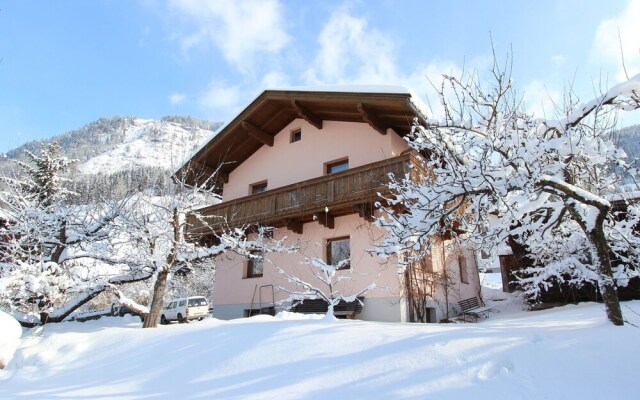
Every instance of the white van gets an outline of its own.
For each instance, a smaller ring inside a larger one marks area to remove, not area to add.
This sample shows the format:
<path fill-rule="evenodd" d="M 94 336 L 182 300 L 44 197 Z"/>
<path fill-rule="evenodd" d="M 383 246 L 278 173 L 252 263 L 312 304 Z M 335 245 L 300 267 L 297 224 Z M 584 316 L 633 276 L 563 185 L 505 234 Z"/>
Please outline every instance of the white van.
<path fill-rule="evenodd" d="M 171 300 L 167 306 L 162 311 L 160 318 L 160 324 L 167 324 L 173 321 L 177 321 L 180 323 L 189 322 L 187 321 L 197 319 L 201 320 L 208 316 L 209 312 L 209 307 L 206 299 L 201 296 L 192 296 L 194 297 L 179 298 Z"/>

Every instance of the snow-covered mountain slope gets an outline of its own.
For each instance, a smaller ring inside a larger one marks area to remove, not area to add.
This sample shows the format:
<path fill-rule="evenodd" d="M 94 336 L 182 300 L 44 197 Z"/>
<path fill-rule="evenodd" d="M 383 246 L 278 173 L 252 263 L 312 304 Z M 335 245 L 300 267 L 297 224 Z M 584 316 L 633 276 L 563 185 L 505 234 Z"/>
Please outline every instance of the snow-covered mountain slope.
<path fill-rule="evenodd" d="M 627 154 L 629 158 L 640 158 L 640 125 L 634 125 L 622 129 L 618 132 L 617 137 L 617 141 L 619 146 L 624 149 Z"/>
<path fill-rule="evenodd" d="M 178 122 L 174 122 L 138 119 L 136 118 L 124 129 L 122 142 L 105 151 L 81 163 L 77 167 L 79 172 L 83 174 L 90 174 L 98 172 L 105 173 L 111 173 L 138 167 L 158 167 L 172 170 L 179 166 L 184 159 L 215 133 L 211 130 L 196 127 L 186 128 Z"/>
<path fill-rule="evenodd" d="M 76 169 L 79 174 L 110 174 L 139 167 L 149 167 L 172 170 L 196 149 L 212 136 L 223 123 L 199 120 L 189 117 L 168 116 L 158 120 L 116 116 L 111 118 L 101 118 L 75 130 L 55 136 L 48 140 L 30 142 L 6 153 L 6 158 L 0 164 L 10 165 L 9 160 L 24 158 L 25 150 L 37 153 L 43 144 L 57 140 L 65 157 L 77 159 Z"/>

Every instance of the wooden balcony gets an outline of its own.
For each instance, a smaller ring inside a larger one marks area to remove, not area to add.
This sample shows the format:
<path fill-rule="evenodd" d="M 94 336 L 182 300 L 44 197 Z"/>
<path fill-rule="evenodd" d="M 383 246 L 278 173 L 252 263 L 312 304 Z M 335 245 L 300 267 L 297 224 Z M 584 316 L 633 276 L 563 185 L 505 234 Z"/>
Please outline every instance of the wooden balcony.
<path fill-rule="evenodd" d="M 277 227 L 285 226 L 296 232 L 301 233 L 303 223 L 316 220 L 329 228 L 333 228 L 333 218 L 337 216 L 358 213 L 364 218 L 371 219 L 374 203 L 381 200 L 377 193 L 390 194 L 387 185 L 390 173 L 397 177 L 410 173 L 413 178 L 417 177 L 420 164 L 413 154 L 406 154 L 397 157 L 350 169 L 337 173 L 320 177 L 213 205 L 196 210 L 187 216 L 188 234 L 195 236 L 205 235 L 212 230 L 218 231 L 226 227 L 237 227 L 249 224 L 258 224 Z"/>

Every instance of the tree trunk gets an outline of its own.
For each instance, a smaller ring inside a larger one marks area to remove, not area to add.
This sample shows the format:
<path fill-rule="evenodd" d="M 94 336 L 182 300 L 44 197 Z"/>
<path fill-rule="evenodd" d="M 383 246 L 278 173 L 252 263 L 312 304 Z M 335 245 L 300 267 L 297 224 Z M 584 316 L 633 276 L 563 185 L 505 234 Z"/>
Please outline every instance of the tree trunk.
<path fill-rule="evenodd" d="M 443 272 L 443 281 L 444 285 L 445 303 L 446 308 L 445 315 L 445 319 L 449 322 L 449 299 L 448 288 L 449 290 L 448 272 L 447 274 L 448 269 L 446 263 L 446 258 L 445 256 L 446 252 L 444 240 L 441 236 L 440 238 L 442 246 L 442 253 L 441 253 Z"/>
<path fill-rule="evenodd" d="M 51 257 L 52 261 L 58 264 L 60 263 L 61 256 L 66 248 L 66 220 L 62 220 L 59 232 L 59 244 L 56 245 Z"/>
<path fill-rule="evenodd" d="M 577 211 L 575 207 L 569 207 L 569 211 L 582 228 L 590 242 L 595 248 L 597 260 L 593 260 L 597 270 L 599 280 L 598 284 L 602 295 L 607 317 L 614 325 L 620 326 L 624 325 L 617 289 L 611 265 L 610 250 L 604 231 L 604 224 L 611 207 L 598 204 L 590 204 L 580 197 L 576 197 L 574 192 L 572 198 L 583 203 L 597 208 L 599 212 L 596 217 L 593 229 L 588 231 L 586 222 Z"/>
<path fill-rule="evenodd" d="M 105 290 L 106 286 L 99 286 L 87 292 L 82 294 L 74 299 L 74 304 L 70 306 L 67 306 L 64 312 L 55 313 L 55 315 L 51 315 L 50 313 L 46 312 L 42 312 L 40 318 L 43 325 L 47 323 L 60 323 L 68 316 L 73 312 L 96 297 Z"/>
<path fill-rule="evenodd" d="M 607 244 L 602 225 L 598 223 L 590 235 L 591 240 L 595 247 L 597 256 L 599 259 L 597 263 L 599 273 L 601 280 L 599 284 L 605 306 L 607 317 L 614 325 L 622 326 L 624 323 L 618 296 L 617 287 L 613 275 L 611 264 L 609 248 Z"/>
<path fill-rule="evenodd" d="M 164 296 L 166 289 L 169 272 L 169 266 L 163 266 L 159 272 L 154 287 L 152 302 L 149 312 L 144 319 L 143 328 L 156 328 L 164 302 Z"/>
<path fill-rule="evenodd" d="M 334 314 L 334 299 L 330 299 L 330 300 L 328 303 L 328 307 L 327 312 L 324 317 L 323 319 L 327 321 L 331 321 L 336 320 L 336 318 Z"/>
<path fill-rule="evenodd" d="M 164 295 L 166 291 L 167 281 L 171 266 L 174 264 L 179 249 L 178 248 L 181 238 L 179 215 L 178 209 L 174 207 L 173 214 L 173 234 L 174 232 L 173 245 L 171 251 L 167 257 L 167 261 L 158 274 L 154 287 L 153 297 L 149 313 L 145 318 L 143 325 L 143 328 L 153 328 L 157 327 L 158 322 L 164 303 Z"/>
<path fill-rule="evenodd" d="M 40 313 L 40 324 L 43 325 L 47 323 L 56 323 L 63 322 L 65 318 L 83 305 L 87 303 L 102 293 L 108 290 L 109 284 L 120 285 L 127 283 L 139 282 L 149 279 L 153 274 L 149 273 L 145 275 L 138 274 L 133 276 L 120 276 L 114 277 L 108 280 L 107 284 L 101 284 L 93 287 L 85 292 L 81 293 L 73 300 L 73 305 L 65 304 L 64 311 L 57 310 L 52 313 L 46 312 L 44 311 Z M 21 322 L 22 326 L 30 328 L 38 325 L 37 323 Z M 144 315 L 138 314 L 142 317 Z"/>

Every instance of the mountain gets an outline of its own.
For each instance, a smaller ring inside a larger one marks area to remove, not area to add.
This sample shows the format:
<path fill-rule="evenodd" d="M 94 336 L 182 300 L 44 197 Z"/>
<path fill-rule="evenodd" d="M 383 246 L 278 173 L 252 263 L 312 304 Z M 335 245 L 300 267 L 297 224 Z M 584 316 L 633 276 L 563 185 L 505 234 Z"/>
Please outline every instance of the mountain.
<path fill-rule="evenodd" d="M 191 154 L 213 136 L 222 123 L 195 119 L 190 117 L 169 116 L 156 120 L 117 116 L 110 118 L 101 118 L 78 129 L 55 136 L 47 140 L 30 142 L 6 153 L 6 157 L 0 163 L 0 170 L 5 171 L 12 167 L 14 159 L 25 160 L 25 149 L 36 154 L 43 145 L 55 140 L 60 146 L 64 156 L 79 160 L 70 171 L 74 190 L 79 193 L 78 201 L 90 201 L 99 197 L 120 196 L 127 192 L 153 190 L 154 194 L 163 194 L 168 187 L 171 173 Z"/>
<path fill-rule="evenodd" d="M 47 140 L 30 142 L 6 153 L 7 159 L 22 159 L 25 150 L 37 152 L 42 145 L 54 141 L 58 142 L 65 156 L 78 160 L 77 168 L 81 174 L 91 174 L 96 172 L 111 173 L 134 167 L 154 166 L 169 169 L 177 167 L 180 162 L 198 147 L 218 129 L 223 123 L 199 120 L 189 117 L 166 116 L 159 120 L 151 120 L 132 117 L 123 117 L 118 116 L 111 118 L 101 118 L 78 129 L 55 136 Z"/>
<path fill-rule="evenodd" d="M 223 123 L 195 119 L 190 117 L 168 116 L 155 120 L 117 116 L 110 118 L 101 118 L 78 129 L 55 136 L 48 140 L 30 142 L 6 153 L 6 157 L 0 161 L 0 171 L 6 171 L 13 166 L 12 159 L 25 159 L 24 151 L 38 152 L 42 145 L 54 140 L 58 142 L 65 156 L 78 160 L 71 172 L 74 190 L 79 193 L 78 200 L 84 202 L 104 197 L 119 196 L 132 191 L 150 191 L 154 194 L 163 194 L 170 186 L 170 175 L 186 158 L 213 136 Z M 614 134 L 614 138 L 631 159 L 640 157 L 640 124 L 621 129 Z"/>
<path fill-rule="evenodd" d="M 630 159 L 636 158 L 640 159 L 640 125 L 633 125 L 628 127 L 622 128 L 616 135 L 616 140 L 619 146 L 624 149 Z"/>
<path fill-rule="evenodd" d="M 613 133 L 613 140 L 618 146 L 624 150 L 627 155 L 627 161 L 637 160 L 636 163 L 636 167 L 640 167 L 640 125 L 633 125 L 621 129 Z M 631 176 L 619 170 L 618 172 L 623 174 L 623 179 L 622 183 L 626 190 L 637 190 L 636 186 L 633 182 Z"/>

